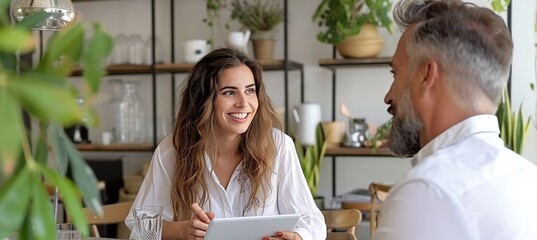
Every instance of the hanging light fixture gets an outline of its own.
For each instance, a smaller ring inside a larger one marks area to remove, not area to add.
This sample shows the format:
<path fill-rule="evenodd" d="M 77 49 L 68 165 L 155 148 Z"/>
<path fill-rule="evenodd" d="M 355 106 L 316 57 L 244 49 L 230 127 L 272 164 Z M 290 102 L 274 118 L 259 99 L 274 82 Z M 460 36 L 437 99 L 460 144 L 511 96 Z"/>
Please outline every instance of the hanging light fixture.
<path fill-rule="evenodd" d="M 73 5 L 70 0 L 17 0 L 13 7 L 12 13 L 14 21 L 19 22 L 32 15 L 38 13 L 47 13 L 46 17 L 32 28 L 39 30 L 47 30 L 58 31 L 76 19 L 76 13 Z"/>

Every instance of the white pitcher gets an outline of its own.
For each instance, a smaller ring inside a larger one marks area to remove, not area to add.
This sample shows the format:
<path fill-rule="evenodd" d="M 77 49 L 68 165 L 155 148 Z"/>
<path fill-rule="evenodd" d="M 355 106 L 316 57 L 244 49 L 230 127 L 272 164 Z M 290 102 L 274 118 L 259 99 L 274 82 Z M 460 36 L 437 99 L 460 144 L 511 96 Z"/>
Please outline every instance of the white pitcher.
<path fill-rule="evenodd" d="M 237 31 L 230 32 L 227 39 L 227 43 L 229 47 L 238 49 L 246 53 L 247 53 L 248 43 L 251 34 L 250 30 L 246 30 L 245 32 Z"/>
<path fill-rule="evenodd" d="M 299 105 L 293 109 L 294 116 L 297 126 L 297 137 L 304 146 L 308 146 L 315 145 L 316 139 L 316 129 L 318 125 L 321 121 L 321 109 L 320 105 L 316 103 L 307 102 Z"/>

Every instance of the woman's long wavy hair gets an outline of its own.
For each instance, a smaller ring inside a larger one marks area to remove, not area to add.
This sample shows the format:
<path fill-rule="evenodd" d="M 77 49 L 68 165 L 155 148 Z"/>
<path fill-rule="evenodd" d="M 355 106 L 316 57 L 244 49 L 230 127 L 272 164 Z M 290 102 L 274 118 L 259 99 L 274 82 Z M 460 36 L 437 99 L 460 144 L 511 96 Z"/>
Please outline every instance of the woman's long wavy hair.
<path fill-rule="evenodd" d="M 266 92 L 262 77 L 262 67 L 258 62 L 251 59 L 245 54 L 237 50 L 222 48 L 211 52 L 204 57 L 194 66 L 182 88 L 182 98 L 174 129 L 173 143 L 177 153 L 175 168 L 171 191 L 171 200 L 174 212 L 174 221 L 183 221 L 189 219 L 194 215 L 190 207 L 193 202 L 202 205 L 208 202 L 207 168 L 205 162 L 205 153 L 209 156 L 214 165 L 217 150 L 216 145 L 217 140 L 214 134 L 216 123 L 214 115 L 214 104 L 218 91 L 218 82 L 222 74 L 226 69 L 242 65 L 246 65 L 253 73 L 259 105 L 256 113 L 248 129 L 242 136 L 239 146 L 242 161 L 242 165 L 240 174 L 242 193 L 251 192 L 243 213 L 252 208 L 256 210 L 264 205 L 264 200 L 270 191 L 270 181 L 276 149 L 272 133 L 272 128 L 281 129 L 281 124 L 277 118 L 277 114 Z"/>

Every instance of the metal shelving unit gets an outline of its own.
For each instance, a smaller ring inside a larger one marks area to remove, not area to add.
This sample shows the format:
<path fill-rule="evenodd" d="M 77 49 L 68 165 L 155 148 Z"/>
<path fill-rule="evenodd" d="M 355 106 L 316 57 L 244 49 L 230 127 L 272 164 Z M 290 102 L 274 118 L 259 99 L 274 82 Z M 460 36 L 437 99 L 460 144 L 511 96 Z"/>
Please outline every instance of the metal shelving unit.
<path fill-rule="evenodd" d="M 176 88 L 175 77 L 175 73 L 188 73 L 194 65 L 193 63 L 179 62 L 175 62 L 175 56 L 171 53 L 171 58 L 169 63 L 162 63 L 156 64 L 156 11 L 155 6 L 156 0 L 150 0 L 151 11 L 151 33 L 153 37 L 152 46 L 152 65 L 132 65 L 128 64 L 112 65 L 106 66 L 107 75 L 126 75 L 151 74 L 152 97 L 153 133 L 153 144 L 122 144 L 106 145 L 80 144 L 76 145 L 79 150 L 84 151 L 153 151 L 158 143 L 157 140 L 157 74 L 171 74 L 171 86 L 172 95 L 171 113 L 175 112 L 176 99 L 174 98 Z M 303 64 L 289 59 L 288 52 L 288 0 L 284 0 L 284 59 L 279 60 L 261 61 L 264 71 L 283 71 L 284 77 L 284 103 L 286 111 L 285 114 L 285 126 L 288 126 L 288 112 L 290 108 L 289 103 L 289 93 L 288 89 L 289 83 L 289 79 L 288 72 L 292 70 L 300 72 L 300 92 L 301 96 L 300 101 L 304 103 L 304 68 Z M 175 54 L 175 18 L 174 14 L 175 6 L 175 0 L 170 0 L 170 12 L 171 52 Z M 73 0 L 73 2 L 105 2 L 114 0 Z M 71 76 L 82 76 L 82 70 L 79 68 L 73 70 Z"/>
<path fill-rule="evenodd" d="M 364 67 L 386 66 L 391 63 L 391 57 L 368 58 L 364 59 L 337 59 L 334 48 L 332 59 L 319 59 L 319 66 L 332 70 L 332 120 L 336 120 L 336 97 L 337 93 L 336 89 L 337 71 L 339 69 L 344 69 Z M 337 193 L 336 188 L 336 157 L 370 156 L 371 157 L 390 157 L 394 156 L 388 148 L 381 147 L 375 151 L 371 148 L 359 148 L 336 146 L 332 145 L 327 147 L 325 156 L 331 156 L 332 160 L 332 196 L 335 197 Z"/>

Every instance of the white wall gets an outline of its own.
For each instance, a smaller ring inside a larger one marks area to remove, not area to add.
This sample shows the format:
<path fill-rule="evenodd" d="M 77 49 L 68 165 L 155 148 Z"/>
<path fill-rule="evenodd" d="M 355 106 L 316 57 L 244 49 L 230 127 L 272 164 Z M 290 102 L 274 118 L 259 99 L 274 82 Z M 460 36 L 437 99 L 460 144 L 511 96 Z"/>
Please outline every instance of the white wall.
<path fill-rule="evenodd" d="M 289 4 L 289 56 L 293 60 L 305 63 L 305 100 L 319 103 L 322 107 L 322 120 L 330 120 L 332 110 L 331 95 L 331 72 L 318 66 L 318 59 L 331 58 L 332 46 L 318 42 L 315 37 L 318 29 L 311 17 L 319 1 L 303 0 L 291 0 Z M 383 99 L 385 93 L 388 89 L 392 80 L 389 67 L 381 67 L 338 70 L 337 89 L 337 103 L 344 102 L 354 116 L 365 117 L 370 123 L 378 125 L 389 119 Z M 535 19 L 535 1 L 528 0 L 514 2 L 513 27 L 513 34 L 515 41 L 515 55 L 513 73 L 513 103 L 518 104 L 524 100 L 524 109 L 533 115 L 535 104 L 535 95 L 528 89 L 528 83 L 535 81 L 535 68 L 533 40 L 533 23 L 527 19 Z M 83 3 L 76 3 L 75 7 L 82 13 L 83 20 L 103 22 L 106 29 L 114 34 L 123 33 L 141 33 L 145 38 L 150 34 L 149 1 L 132 0 L 130 1 L 107 1 Z M 371 181 L 392 182 L 397 181 L 410 167 L 409 159 L 364 157 L 338 157 L 336 171 L 337 195 L 356 188 L 366 188 Z M 205 1 L 195 0 L 175 0 L 176 33 L 175 50 L 176 61 L 183 60 L 181 44 L 186 38 L 209 38 L 209 28 L 202 21 L 205 15 L 204 8 Z M 169 59 L 170 49 L 169 1 L 157 1 L 157 36 L 163 40 L 165 59 Z M 169 74 L 158 75 L 158 90 L 157 111 L 159 116 L 172 116 L 170 104 L 172 95 L 170 88 Z M 283 106 L 283 72 L 267 72 L 265 77 L 272 99 L 276 106 Z M 332 196 L 332 158 L 325 158 L 322 171 L 320 195 Z M 397 29 L 393 35 L 389 35 L 384 29 L 380 33 L 386 38 L 386 44 L 380 56 L 391 56 L 395 50 L 400 34 Z M 290 71 L 290 84 L 291 106 L 299 104 L 299 73 Z M 532 130 L 523 154 L 536 162 L 537 151 L 535 147 L 536 133 Z M 149 107 L 151 103 L 150 84 L 150 75 L 135 76 L 121 77 L 148 80 L 143 83 L 144 90 L 143 99 Z M 132 173 L 139 165 L 140 159 L 150 159 L 150 153 L 143 154 L 127 154 L 128 159 L 136 159 L 126 171 Z M 280 36 L 276 50 L 276 58 L 283 58 L 283 35 Z M 103 129 L 110 128 L 109 116 L 103 116 Z M 93 139 L 98 140 L 101 129 L 94 129 L 91 133 Z M 183 81 L 185 74 L 177 74 L 177 82 Z M 222 46 L 222 38 L 216 39 L 217 46 Z M 486 0 L 480 0 L 479 5 L 489 4 Z M 337 116 L 337 120 L 343 120 L 342 116 Z M 107 154 L 95 153 L 100 156 Z"/>

